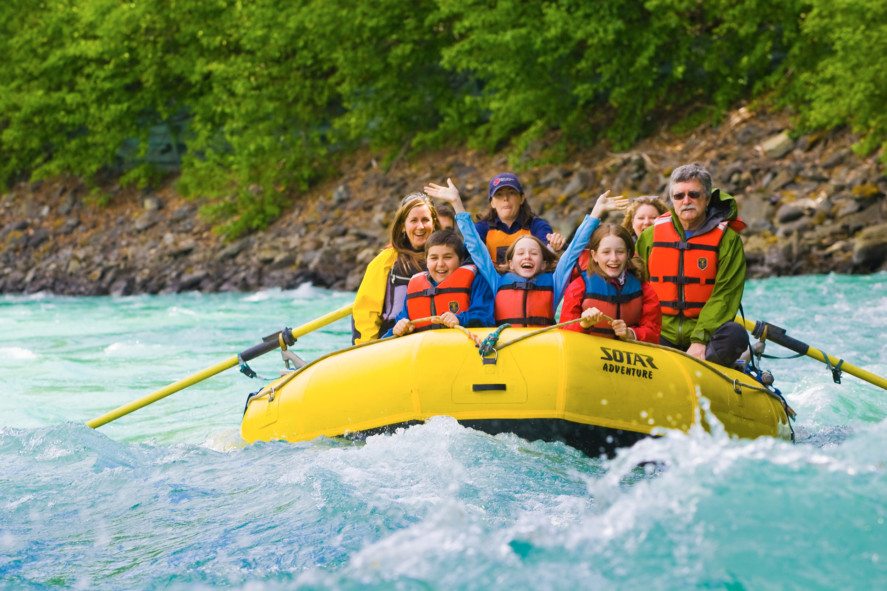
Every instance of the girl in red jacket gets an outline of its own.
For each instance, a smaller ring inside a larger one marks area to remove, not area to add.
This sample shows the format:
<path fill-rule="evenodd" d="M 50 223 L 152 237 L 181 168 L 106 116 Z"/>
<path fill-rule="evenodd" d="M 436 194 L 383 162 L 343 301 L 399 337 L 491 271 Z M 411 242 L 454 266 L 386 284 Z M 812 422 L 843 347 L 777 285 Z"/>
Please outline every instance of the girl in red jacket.
<path fill-rule="evenodd" d="M 607 337 L 658 343 L 661 329 L 661 311 L 655 291 L 646 279 L 643 267 L 634 257 L 634 242 L 628 230 L 616 224 L 604 223 L 594 232 L 589 241 L 590 260 L 588 269 L 584 271 L 568 287 L 565 293 L 560 323 L 582 317 L 582 321 L 564 328 Z M 609 322 L 604 315 L 614 319 Z"/>

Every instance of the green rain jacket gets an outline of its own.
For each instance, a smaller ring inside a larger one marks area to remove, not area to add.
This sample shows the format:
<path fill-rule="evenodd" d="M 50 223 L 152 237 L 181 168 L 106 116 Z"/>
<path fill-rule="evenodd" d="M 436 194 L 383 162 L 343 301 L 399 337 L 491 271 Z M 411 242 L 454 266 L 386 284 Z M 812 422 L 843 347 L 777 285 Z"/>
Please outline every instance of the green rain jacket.
<path fill-rule="evenodd" d="M 717 275 L 711 297 L 703 307 L 698 318 L 685 318 L 681 316 L 663 315 L 661 337 L 686 349 L 692 343 L 709 343 L 713 332 L 726 322 L 733 321 L 738 312 L 743 293 L 746 274 L 746 262 L 743 245 L 739 234 L 731 228 L 727 228 L 719 246 Z M 712 193 L 705 222 L 695 235 L 710 231 L 723 221 L 736 220 L 738 211 L 735 199 L 730 195 L 715 189 Z M 646 266 L 652 248 L 653 236 L 653 225 L 644 230 L 638 239 L 635 250 Z M 676 214 L 671 210 L 672 223 L 681 237 L 685 238 L 684 230 Z"/>

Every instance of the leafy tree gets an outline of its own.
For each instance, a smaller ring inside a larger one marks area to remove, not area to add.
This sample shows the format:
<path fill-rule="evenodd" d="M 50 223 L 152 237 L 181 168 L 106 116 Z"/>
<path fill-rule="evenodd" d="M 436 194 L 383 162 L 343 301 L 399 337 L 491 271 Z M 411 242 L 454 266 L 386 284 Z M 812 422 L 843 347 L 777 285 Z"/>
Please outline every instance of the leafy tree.
<path fill-rule="evenodd" d="M 887 164 L 887 43 L 887 5 L 876 0 L 812 0 L 812 9 L 803 21 L 802 38 L 793 48 L 792 56 L 797 73 L 786 91 L 786 104 L 797 106 L 801 114 L 801 122 L 808 128 L 828 128 L 847 125 L 862 136 L 857 148 L 864 154 L 881 147 L 881 161 Z"/>

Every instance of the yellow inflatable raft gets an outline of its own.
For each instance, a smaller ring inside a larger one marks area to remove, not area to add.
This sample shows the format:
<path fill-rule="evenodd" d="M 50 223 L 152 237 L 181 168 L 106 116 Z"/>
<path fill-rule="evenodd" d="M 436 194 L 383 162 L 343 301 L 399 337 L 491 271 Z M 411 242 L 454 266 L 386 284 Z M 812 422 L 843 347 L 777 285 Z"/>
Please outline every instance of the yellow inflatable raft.
<path fill-rule="evenodd" d="M 242 435 L 246 441 L 269 440 L 303 441 L 322 436 L 359 435 L 416 423 L 437 415 L 449 415 L 465 425 L 491 433 L 510 432 L 531 440 L 562 441 L 593 456 L 609 452 L 666 428 L 687 431 L 696 420 L 707 426 L 707 413 L 701 410 L 701 397 L 707 398 L 710 411 L 723 425 L 727 433 L 740 437 L 768 436 L 791 439 L 792 432 L 784 399 L 746 374 L 698 360 L 676 350 L 648 344 L 612 340 L 556 329 L 507 345 L 534 329 L 507 329 L 499 339 L 498 351 L 483 359 L 463 333 L 451 329 L 428 331 L 400 338 L 378 341 L 329 354 L 272 382 L 248 399 L 242 422 Z M 472 329 L 482 337 L 493 329 Z"/>

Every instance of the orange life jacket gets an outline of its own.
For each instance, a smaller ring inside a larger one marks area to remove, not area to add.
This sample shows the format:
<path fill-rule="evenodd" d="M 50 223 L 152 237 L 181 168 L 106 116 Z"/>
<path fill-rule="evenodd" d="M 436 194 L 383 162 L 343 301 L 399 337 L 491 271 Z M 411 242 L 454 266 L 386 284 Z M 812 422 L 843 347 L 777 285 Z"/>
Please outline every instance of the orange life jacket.
<path fill-rule="evenodd" d="M 546 326 L 555 324 L 554 313 L 554 285 L 552 273 L 542 273 L 529 280 L 510 272 L 502 276 L 499 288 L 495 296 L 494 311 L 495 319 L 498 324 L 508 323 L 514 326 Z"/>
<path fill-rule="evenodd" d="M 640 281 L 632 274 L 626 272 L 624 285 L 620 288 L 596 273 L 583 272 L 582 276 L 585 283 L 585 295 L 581 305 L 583 310 L 593 307 L 597 308 L 604 314 L 614 319 L 623 319 L 628 327 L 638 326 L 641 322 L 643 310 L 643 293 Z M 597 324 L 583 331 L 589 334 L 595 334 L 615 339 L 615 333 L 607 321 L 603 319 Z"/>
<path fill-rule="evenodd" d="M 428 272 L 417 273 L 410 280 L 407 288 L 406 303 L 409 318 L 413 320 L 441 314 L 447 311 L 457 314 L 468 310 L 470 305 L 470 298 L 471 286 L 476 274 L 476 267 L 472 265 L 464 265 L 454 271 L 442 281 L 436 285 L 432 285 Z M 431 321 L 414 323 L 415 331 L 421 331 L 433 328 Z"/>
<path fill-rule="evenodd" d="M 703 234 L 697 234 L 684 242 L 674 225 L 670 213 L 665 213 L 654 221 L 653 240 L 648 262 L 651 283 L 659 298 L 662 314 L 697 319 L 702 308 L 711 295 L 717 275 L 719 246 L 729 224 L 726 220 Z"/>
<path fill-rule="evenodd" d="M 485 243 L 492 259 L 496 264 L 501 264 L 506 262 L 506 254 L 509 247 L 521 237 L 532 235 L 529 229 L 521 229 L 511 234 L 505 232 L 491 227 L 488 231 L 486 235 Z"/>

